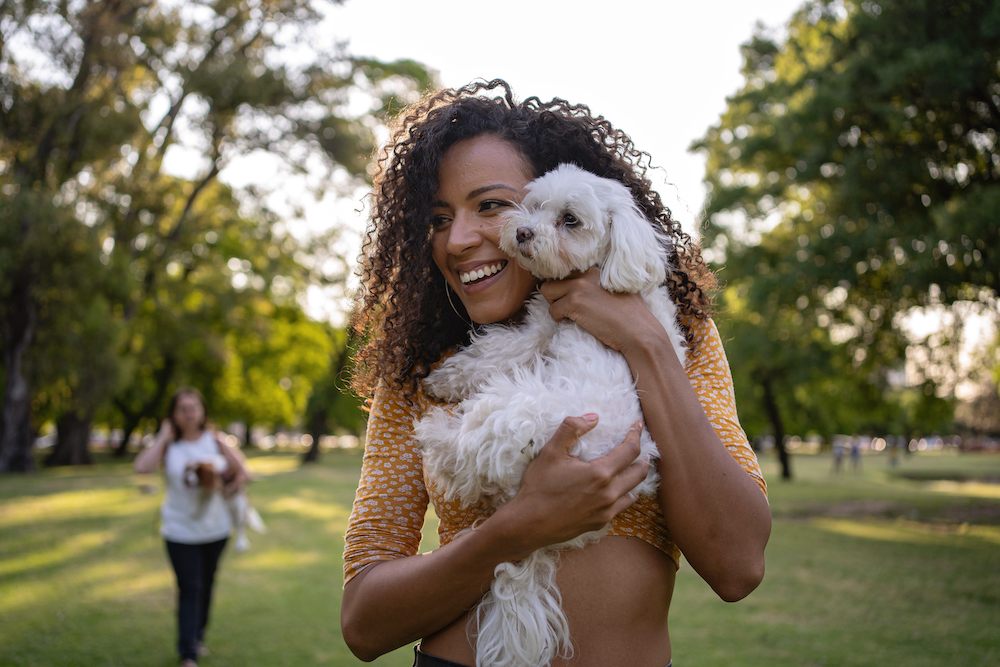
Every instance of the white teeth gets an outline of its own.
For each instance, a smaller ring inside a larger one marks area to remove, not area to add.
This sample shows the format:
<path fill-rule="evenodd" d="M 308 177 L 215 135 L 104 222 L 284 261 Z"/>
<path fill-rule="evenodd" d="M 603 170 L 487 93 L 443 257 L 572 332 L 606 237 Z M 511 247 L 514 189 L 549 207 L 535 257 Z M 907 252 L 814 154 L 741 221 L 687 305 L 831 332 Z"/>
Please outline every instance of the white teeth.
<path fill-rule="evenodd" d="M 467 284 L 471 282 L 476 281 L 495 274 L 501 270 L 504 264 L 502 262 L 470 272 L 460 274 L 460 279 L 463 284 Z"/>

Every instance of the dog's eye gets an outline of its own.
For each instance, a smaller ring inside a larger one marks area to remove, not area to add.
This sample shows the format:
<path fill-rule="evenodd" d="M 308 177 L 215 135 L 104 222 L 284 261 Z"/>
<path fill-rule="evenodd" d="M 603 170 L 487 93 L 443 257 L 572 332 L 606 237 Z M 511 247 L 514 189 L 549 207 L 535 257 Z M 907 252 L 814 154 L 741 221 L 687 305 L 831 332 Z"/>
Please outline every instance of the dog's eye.
<path fill-rule="evenodd" d="M 567 227 L 576 227 L 579 223 L 578 219 L 570 213 L 564 213 L 562 220 L 563 225 Z"/>

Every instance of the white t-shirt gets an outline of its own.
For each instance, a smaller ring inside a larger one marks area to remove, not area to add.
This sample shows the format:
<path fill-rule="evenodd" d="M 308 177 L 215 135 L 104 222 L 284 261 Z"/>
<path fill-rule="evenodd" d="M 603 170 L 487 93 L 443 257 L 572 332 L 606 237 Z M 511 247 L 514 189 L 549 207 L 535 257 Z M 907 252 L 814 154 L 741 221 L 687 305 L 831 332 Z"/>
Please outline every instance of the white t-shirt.
<path fill-rule="evenodd" d="M 170 541 L 186 544 L 203 544 L 217 541 L 229 536 L 232 527 L 231 519 L 221 492 L 205 492 L 198 485 L 190 486 L 185 482 L 185 472 L 191 466 L 204 462 L 211 463 L 221 474 L 228 470 L 228 462 L 221 452 L 213 432 L 205 431 L 197 441 L 179 440 L 167 446 L 163 462 L 166 480 L 166 495 L 161 508 L 161 536 Z"/>

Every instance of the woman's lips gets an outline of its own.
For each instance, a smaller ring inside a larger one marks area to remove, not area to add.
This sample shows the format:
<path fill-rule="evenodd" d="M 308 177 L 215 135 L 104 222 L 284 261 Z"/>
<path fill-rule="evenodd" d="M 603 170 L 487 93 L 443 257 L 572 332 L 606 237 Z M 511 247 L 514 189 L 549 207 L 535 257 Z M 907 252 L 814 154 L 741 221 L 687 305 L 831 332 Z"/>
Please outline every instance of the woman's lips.
<path fill-rule="evenodd" d="M 458 272 L 461 283 L 466 286 L 477 283 L 479 281 L 499 273 L 508 262 L 502 260 L 479 267 L 474 270 L 466 272 Z"/>

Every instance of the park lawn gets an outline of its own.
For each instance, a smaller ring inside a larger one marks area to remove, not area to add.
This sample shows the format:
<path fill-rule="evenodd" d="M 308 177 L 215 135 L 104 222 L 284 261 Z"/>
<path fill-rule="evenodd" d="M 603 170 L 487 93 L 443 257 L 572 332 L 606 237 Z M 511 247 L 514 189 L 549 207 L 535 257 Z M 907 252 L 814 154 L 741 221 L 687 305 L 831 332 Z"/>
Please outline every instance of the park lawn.
<path fill-rule="evenodd" d="M 865 456 L 861 473 L 830 474 L 829 456 L 795 456 L 793 482 L 782 482 L 770 456 L 762 461 L 775 517 L 764 583 L 747 599 L 734 605 L 721 602 L 685 562 L 680 570 L 670 618 L 675 664 L 691 666 L 736 665 L 909 665 L 1000 665 L 1000 484 L 983 482 L 961 483 L 960 477 L 1000 478 L 1000 455 L 921 454 L 901 459 L 899 471 L 921 477 L 917 481 L 893 475 L 885 456 Z M 99 456 L 97 466 L 0 478 L 0 665 L 134 665 L 164 667 L 175 665 L 172 575 L 155 524 L 163 487 L 160 477 L 132 475 L 130 466 Z M 360 451 L 330 451 L 319 464 L 302 468 L 295 453 L 254 453 L 250 461 L 258 476 L 250 495 L 269 526 L 268 535 L 251 534 L 253 547 L 245 554 L 226 553 L 221 567 L 208 643 L 213 651 L 202 666 L 357 665 L 339 634 L 343 536 L 360 467 Z M 412 651 L 407 646 L 371 664 L 402 667 L 412 662 Z M 433 519 L 425 531 L 425 549 L 434 547 Z"/>

